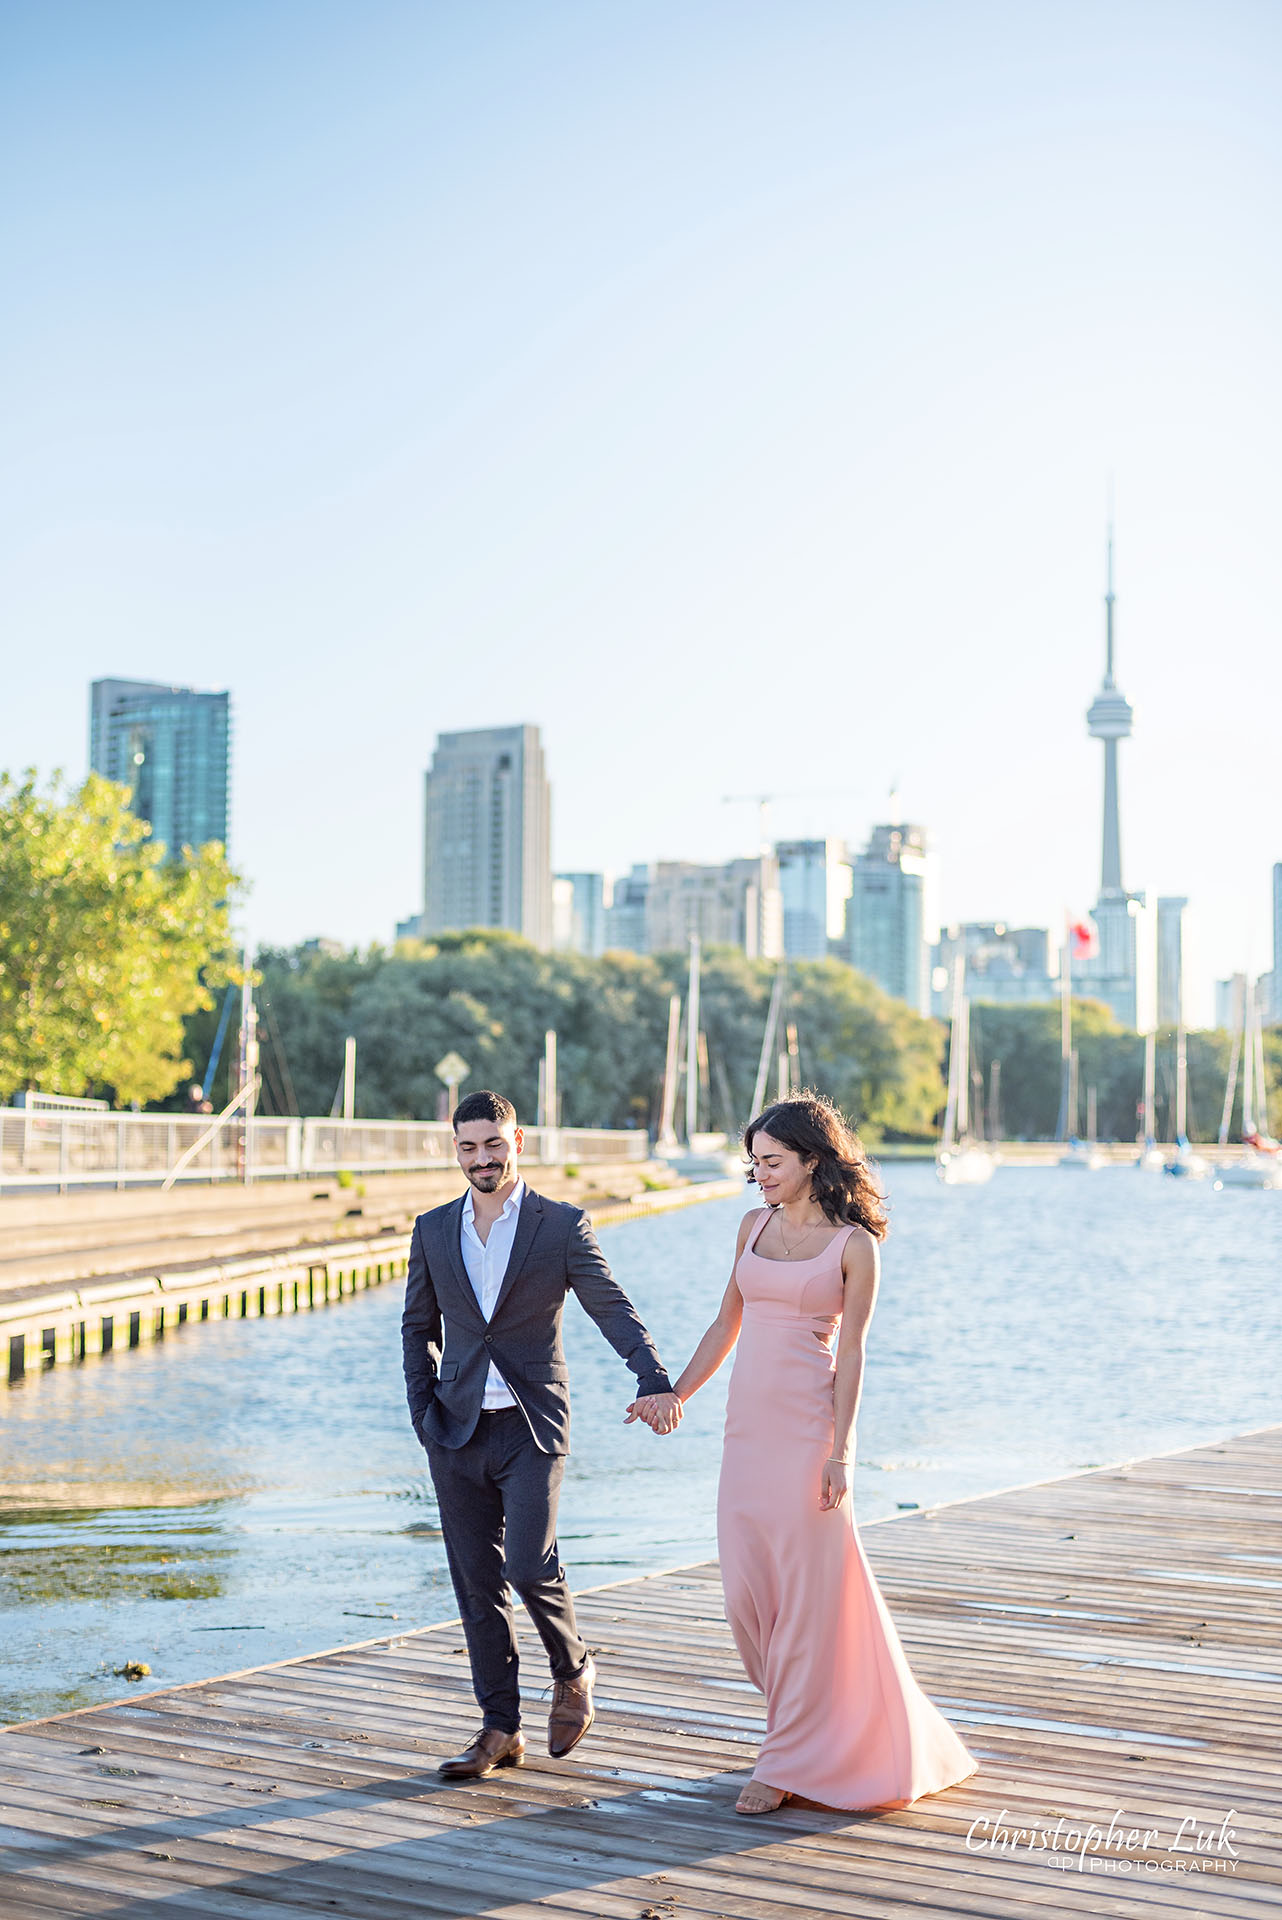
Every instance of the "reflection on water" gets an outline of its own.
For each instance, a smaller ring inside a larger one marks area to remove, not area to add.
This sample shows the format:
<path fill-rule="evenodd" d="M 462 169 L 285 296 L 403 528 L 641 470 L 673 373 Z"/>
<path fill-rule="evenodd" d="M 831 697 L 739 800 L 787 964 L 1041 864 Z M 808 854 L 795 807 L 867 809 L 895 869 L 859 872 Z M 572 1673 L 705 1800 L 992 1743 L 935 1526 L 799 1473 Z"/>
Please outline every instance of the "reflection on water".
<path fill-rule="evenodd" d="M 153 1346 L 29 1378 L 0 1397 L 0 1723 L 120 1695 L 119 1666 L 143 1660 L 162 1685 L 296 1655 L 450 1617 L 454 1608 L 424 1459 L 405 1418 L 399 1359 L 400 1286 L 389 1285 L 299 1318 L 209 1323 Z M 926 1166 L 889 1168 L 893 1214 L 858 1432 L 857 1510 L 862 1520 L 1282 1421 L 1282 1330 L 1271 1308 L 1282 1249 L 1282 1197 L 1266 1193 L 1216 1194 L 1121 1168 L 1077 1179 L 1054 1170 L 1006 1170 L 987 1188 L 941 1189 Z M 632 1378 L 572 1303 L 566 1333 L 574 1381 L 574 1449 L 562 1499 L 562 1553 L 579 1587 L 708 1556 L 715 1550 L 714 1507 L 725 1377 L 692 1401 L 679 1434 L 665 1441 L 621 1422 Z M 601 1241 L 675 1372 L 716 1307 L 742 1206 L 731 1200 L 605 1230 Z"/>

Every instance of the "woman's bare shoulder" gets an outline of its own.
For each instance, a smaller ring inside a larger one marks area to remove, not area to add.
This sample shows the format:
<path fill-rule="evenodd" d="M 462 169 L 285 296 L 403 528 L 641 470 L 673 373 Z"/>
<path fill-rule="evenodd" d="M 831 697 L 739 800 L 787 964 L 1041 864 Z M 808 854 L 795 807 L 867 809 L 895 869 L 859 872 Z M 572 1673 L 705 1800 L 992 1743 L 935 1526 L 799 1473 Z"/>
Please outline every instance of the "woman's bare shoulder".
<path fill-rule="evenodd" d="M 879 1265 L 879 1243 L 876 1237 L 860 1224 L 854 1223 L 842 1250 L 842 1268 L 848 1278 L 857 1273 L 876 1275 Z"/>

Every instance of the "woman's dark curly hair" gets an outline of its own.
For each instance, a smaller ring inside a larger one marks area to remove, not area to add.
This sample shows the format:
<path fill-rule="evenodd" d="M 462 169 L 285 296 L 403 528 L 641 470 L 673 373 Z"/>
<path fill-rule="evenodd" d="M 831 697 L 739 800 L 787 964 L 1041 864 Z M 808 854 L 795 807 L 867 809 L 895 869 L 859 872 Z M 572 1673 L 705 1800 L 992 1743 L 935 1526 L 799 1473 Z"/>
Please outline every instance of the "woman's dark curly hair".
<path fill-rule="evenodd" d="M 885 1238 L 889 1228 L 886 1204 L 858 1138 L 837 1107 L 826 1097 L 809 1090 L 769 1106 L 748 1125 L 743 1138 L 744 1151 L 751 1155 L 754 1137 L 762 1132 L 813 1164 L 811 1194 L 834 1225 L 859 1224 L 878 1240 Z M 750 1165 L 748 1179 L 755 1178 Z"/>

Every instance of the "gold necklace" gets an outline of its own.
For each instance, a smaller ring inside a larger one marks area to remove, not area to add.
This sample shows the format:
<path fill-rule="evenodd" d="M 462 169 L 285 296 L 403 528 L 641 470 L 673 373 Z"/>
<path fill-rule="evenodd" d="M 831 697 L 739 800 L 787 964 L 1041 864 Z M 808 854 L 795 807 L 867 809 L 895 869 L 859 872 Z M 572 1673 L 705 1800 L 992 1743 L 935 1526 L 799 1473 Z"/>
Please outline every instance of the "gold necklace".
<path fill-rule="evenodd" d="M 779 1217 L 780 1231 L 780 1238 L 785 1250 L 785 1254 L 791 1258 L 797 1248 L 816 1228 L 825 1224 L 824 1220 L 813 1222 L 802 1233 L 794 1244 L 790 1247 L 783 1231 L 782 1214 L 781 1212 Z"/>

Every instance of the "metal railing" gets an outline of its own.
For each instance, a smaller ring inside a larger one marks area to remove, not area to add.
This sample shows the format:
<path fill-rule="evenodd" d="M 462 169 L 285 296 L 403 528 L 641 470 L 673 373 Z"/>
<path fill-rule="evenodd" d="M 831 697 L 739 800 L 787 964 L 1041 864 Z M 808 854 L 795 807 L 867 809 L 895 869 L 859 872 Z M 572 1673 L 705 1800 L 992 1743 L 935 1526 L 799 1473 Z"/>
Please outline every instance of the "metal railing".
<path fill-rule="evenodd" d="M 204 1133 L 210 1135 L 175 1176 L 179 1184 L 248 1182 L 427 1170 L 454 1165 L 452 1131 L 448 1123 L 318 1119 L 231 1118 L 212 1129 L 204 1116 L 0 1108 L 0 1191 L 162 1185 Z M 649 1157 L 649 1136 L 643 1130 L 525 1129 L 525 1159 L 533 1164 L 552 1165 L 610 1160 L 643 1161 Z"/>

